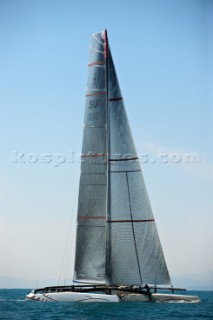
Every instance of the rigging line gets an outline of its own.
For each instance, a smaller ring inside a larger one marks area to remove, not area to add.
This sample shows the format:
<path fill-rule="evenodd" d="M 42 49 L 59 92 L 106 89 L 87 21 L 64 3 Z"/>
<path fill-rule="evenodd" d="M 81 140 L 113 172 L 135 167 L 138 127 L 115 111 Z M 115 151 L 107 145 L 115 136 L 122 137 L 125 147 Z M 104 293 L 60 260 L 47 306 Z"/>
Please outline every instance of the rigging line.
<path fill-rule="evenodd" d="M 73 224 L 73 227 L 74 225 L 73 231 L 70 238 L 70 250 L 68 250 L 69 254 L 68 252 L 68 258 L 67 269 L 65 274 L 64 285 L 66 284 L 67 276 L 70 265 L 69 264 L 71 260 L 71 256 L 72 252 L 71 247 L 74 242 L 75 245 L 74 237 L 74 235 L 76 239 L 76 232 L 77 232 L 76 228 L 76 224 Z M 72 215 L 73 216 L 75 216 L 74 213 L 77 212 L 77 207 L 78 193 L 78 189 L 76 192 L 74 208 Z M 78 218 L 75 218 L 75 223 L 77 219 Z M 72 223 L 72 219 L 71 217 L 71 221 Z M 74 262 L 75 264 L 75 261 Z M 74 275 L 73 276 L 74 278 Z"/>
<path fill-rule="evenodd" d="M 62 274 L 64 267 L 66 255 L 69 241 L 71 230 L 73 219 L 74 214 L 76 206 L 77 200 L 77 196 L 78 190 L 76 190 L 75 201 L 72 212 L 68 228 L 67 237 L 64 251 L 62 261 L 59 275 L 58 284 L 59 285 L 60 285 L 60 281 L 61 281 Z"/>
<path fill-rule="evenodd" d="M 127 185 L 128 191 L 129 206 L 131 219 L 132 220 L 131 225 L 132 223 L 132 229 L 134 242 L 136 258 L 137 260 L 138 268 L 141 284 L 143 283 L 142 278 L 141 270 L 139 260 L 138 251 L 136 241 L 135 233 L 134 229 L 134 225 L 132 211 L 131 203 L 130 192 L 128 176 L 128 173 L 126 172 Z"/>

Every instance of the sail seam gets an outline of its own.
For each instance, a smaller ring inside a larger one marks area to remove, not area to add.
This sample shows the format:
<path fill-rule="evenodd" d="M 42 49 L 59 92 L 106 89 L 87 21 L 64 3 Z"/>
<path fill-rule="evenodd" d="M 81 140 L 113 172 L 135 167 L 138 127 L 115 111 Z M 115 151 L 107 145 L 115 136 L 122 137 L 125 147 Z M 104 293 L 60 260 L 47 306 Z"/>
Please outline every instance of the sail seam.
<path fill-rule="evenodd" d="M 137 170 L 125 170 L 115 171 L 111 171 L 111 173 L 120 173 L 133 172 L 141 172 L 141 169 Z"/>
<path fill-rule="evenodd" d="M 134 160 L 138 160 L 138 157 L 131 157 L 133 158 L 129 158 L 115 159 L 108 159 L 108 161 L 127 161 Z"/>
<path fill-rule="evenodd" d="M 106 184 L 102 183 L 103 184 L 99 183 L 82 183 L 83 186 L 106 186 Z"/>
<path fill-rule="evenodd" d="M 105 226 L 101 225 L 90 225 L 82 224 L 78 224 L 78 227 L 84 227 L 95 228 L 93 227 L 98 228 L 96 227 L 101 228 L 105 228 Z"/>
<path fill-rule="evenodd" d="M 81 155 L 81 158 L 85 158 L 94 157 L 102 157 L 103 155 L 103 157 L 108 155 L 104 154 L 87 154 L 85 155 Z"/>
<path fill-rule="evenodd" d="M 88 64 L 89 67 L 97 65 L 104 65 L 105 63 L 105 61 L 95 61 L 95 62 Z"/>
<path fill-rule="evenodd" d="M 79 219 L 81 220 L 94 219 L 104 219 L 107 217 L 103 216 L 79 216 L 78 220 Z"/>
<path fill-rule="evenodd" d="M 105 126 L 100 126 L 88 125 L 84 125 L 84 128 L 98 128 L 105 129 Z"/>
<path fill-rule="evenodd" d="M 105 172 L 101 173 L 102 172 L 83 172 L 82 175 L 104 175 L 105 177 L 106 173 Z"/>
<path fill-rule="evenodd" d="M 134 222 L 132 212 L 131 204 L 130 191 L 128 177 L 128 173 L 126 172 L 127 185 L 128 191 L 129 205 L 131 220 L 133 237 L 134 241 L 135 251 L 138 267 L 139 275 L 141 283 L 141 284 L 143 283 L 142 280 L 142 276 L 140 267 L 139 258 L 137 247 L 135 233 L 134 226 Z"/>
<path fill-rule="evenodd" d="M 102 92 L 100 91 L 106 89 L 104 88 L 97 88 L 99 87 L 95 88 L 94 87 L 92 88 L 88 88 L 87 86 L 86 90 L 86 94 L 88 91 L 91 91 Z"/>
<path fill-rule="evenodd" d="M 95 92 L 97 93 L 86 94 L 86 97 L 99 95 L 106 94 L 106 92 Z"/>

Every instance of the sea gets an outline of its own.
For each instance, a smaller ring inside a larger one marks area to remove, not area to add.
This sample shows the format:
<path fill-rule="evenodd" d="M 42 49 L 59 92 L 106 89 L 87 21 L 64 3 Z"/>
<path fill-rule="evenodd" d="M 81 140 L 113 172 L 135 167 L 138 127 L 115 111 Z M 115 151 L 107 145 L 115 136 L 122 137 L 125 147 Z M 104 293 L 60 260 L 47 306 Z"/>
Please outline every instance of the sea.
<path fill-rule="evenodd" d="M 182 320 L 213 319 L 213 291 L 187 291 L 188 294 L 197 295 L 202 299 L 202 302 L 198 304 L 172 303 L 142 303 L 138 302 L 120 303 L 76 303 L 42 302 L 30 302 L 25 301 L 25 296 L 29 291 L 29 289 L 0 289 L 0 320 L 7 320 L 63 320 L 69 319 L 72 320 L 110 320 L 114 319 L 125 320 L 173 320 L 180 319 Z"/>

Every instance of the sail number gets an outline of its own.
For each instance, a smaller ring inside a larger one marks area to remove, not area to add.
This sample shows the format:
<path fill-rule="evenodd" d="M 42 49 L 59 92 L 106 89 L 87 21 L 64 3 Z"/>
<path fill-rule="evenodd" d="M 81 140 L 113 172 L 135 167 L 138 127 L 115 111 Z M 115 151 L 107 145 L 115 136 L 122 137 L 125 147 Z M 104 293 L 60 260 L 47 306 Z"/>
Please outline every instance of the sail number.
<path fill-rule="evenodd" d="M 99 120 L 99 114 L 101 113 L 97 112 L 91 112 L 93 113 L 89 113 L 88 116 L 88 120 L 91 121 Z"/>
<path fill-rule="evenodd" d="M 100 116 L 100 112 L 96 111 L 101 105 L 102 101 L 101 99 L 91 99 L 89 102 L 89 109 L 94 112 L 89 112 L 88 115 L 88 121 L 95 121 L 99 120 Z"/>

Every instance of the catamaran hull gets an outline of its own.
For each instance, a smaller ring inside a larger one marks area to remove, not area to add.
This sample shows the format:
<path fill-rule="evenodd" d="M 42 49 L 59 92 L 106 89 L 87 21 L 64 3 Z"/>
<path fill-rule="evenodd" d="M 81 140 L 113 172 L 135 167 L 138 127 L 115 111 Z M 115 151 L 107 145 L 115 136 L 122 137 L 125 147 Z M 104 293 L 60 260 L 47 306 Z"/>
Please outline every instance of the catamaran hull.
<path fill-rule="evenodd" d="M 201 301 L 199 297 L 197 296 L 185 295 L 167 294 L 153 293 L 155 294 L 152 294 L 153 299 L 157 302 L 161 302 L 174 303 L 200 303 Z"/>
<path fill-rule="evenodd" d="M 72 292 L 62 292 L 60 293 L 50 293 L 38 294 L 30 293 L 26 296 L 26 300 L 29 301 L 52 302 L 152 302 L 175 303 L 201 303 L 200 299 L 196 296 L 182 295 L 168 294 L 154 293 L 149 295 L 145 294 L 139 294 L 131 293 L 129 294 L 125 293 L 111 294 L 113 295 L 105 294 L 92 293 Z"/>
<path fill-rule="evenodd" d="M 79 293 L 73 292 L 61 292 L 59 293 L 50 293 L 38 294 L 30 293 L 26 296 L 26 300 L 29 301 L 35 301 L 48 302 L 52 301 L 59 302 L 119 302 L 119 298 L 117 295 L 113 295 L 88 293 L 77 292 Z"/>
<path fill-rule="evenodd" d="M 121 297 L 122 301 L 129 302 L 153 302 L 172 303 L 199 303 L 202 301 L 196 296 L 183 295 L 169 294 L 157 293 L 153 293 L 149 295 L 142 294 L 138 294 L 132 293 L 134 294 L 128 294 Z"/>

